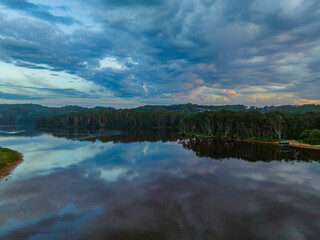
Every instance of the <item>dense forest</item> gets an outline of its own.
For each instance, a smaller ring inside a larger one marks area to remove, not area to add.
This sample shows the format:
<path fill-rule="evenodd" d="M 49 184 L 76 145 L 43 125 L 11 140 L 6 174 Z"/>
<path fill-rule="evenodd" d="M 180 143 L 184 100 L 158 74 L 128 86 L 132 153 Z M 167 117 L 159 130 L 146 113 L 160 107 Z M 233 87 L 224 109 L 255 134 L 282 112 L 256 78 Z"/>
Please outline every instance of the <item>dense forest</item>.
<path fill-rule="evenodd" d="M 30 125 L 34 124 L 35 119 L 50 116 L 67 113 L 76 112 L 98 111 L 103 110 L 116 110 L 111 107 L 99 107 L 89 108 L 77 106 L 50 107 L 34 104 L 0 104 L 0 125 Z M 136 112 L 162 112 L 187 113 L 191 113 L 193 114 L 208 111 L 218 111 L 223 109 L 227 110 L 248 112 L 255 111 L 263 113 L 278 111 L 289 113 L 320 112 L 320 105 L 314 105 L 314 104 L 298 106 L 292 105 L 277 106 L 253 107 L 255 106 L 248 107 L 244 105 L 226 105 L 222 106 L 206 105 L 200 105 L 188 103 L 189 104 L 179 104 L 166 106 L 164 105 L 148 105 L 130 109 Z M 117 109 L 120 111 L 125 111 L 128 109 Z"/>
<path fill-rule="evenodd" d="M 42 117 L 50 116 L 67 113 L 74 112 L 80 112 L 84 111 L 93 110 L 98 111 L 102 109 L 114 109 L 111 108 L 96 107 L 92 109 L 87 108 L 78 106 L 51 107 L 48 107 L 36 104 L 0 104 L 0 125 L 30 125 L 34 124 L 35 119 Z"/>
<path fill-rule="evenodd" d="M 311 104 L 303 105 L 294 105 L 272 106 L 259 107 L 251 106 L 250 107 L 243 105 L 224 105 L 220 106 L 208 105 L 200 105 L 188 103 L 189 104 L 178 104 L 166 106 L 164 105 L 148 105 L 135 108 L 131 110 L 147 112 L 158 111 L 170 111 L 174 112 L 193 113 L 197 113 L 207 111 L 217 111 L 222 109 L 236 111 L 247 111 L 245 112 L 254 111 L 258 111 L 264 113 L 276 111 L 280 111 L 290 113 L 295 113 L 316 112 L 320 112 L 320 105 Z"/>
<path fill-rule="evenodd" d="M 195 114 L 177 113 L 168 111 L 142 112 L 131 110 L 102 110 L 96 111 L 77 112 L 41 118 L 36 120 L 37 127 L 56 127 L 89 128 L 120 129 L 151 128 L 178 128 L 181 133 L 203 133 L 212 136 L 226 137 L 263 138 L 298 138 L 304 130 L 320 128 L 320 113 L 309 112 L 300 114 L 298 113 L 287 113 L 278 111 L 263 113 L 256 111 L 244 112 L 246 111 L 233 111 L 229 110 L 207 111 Z"/>
<path fill-rule="evenodd" d="M 94 111 L 78 112 L 53 116 L 42 118 L 36 120 L 36 126 L 45 127 L 73 127 L 96 128 L 115 129 L 122 130 L 120 129 L 141 128 L 166 127 L 178 127 L 186 114 L 181 113 L 167 112 L 139 112 L 131 110 L 102 110 L 98 112 Z"/>

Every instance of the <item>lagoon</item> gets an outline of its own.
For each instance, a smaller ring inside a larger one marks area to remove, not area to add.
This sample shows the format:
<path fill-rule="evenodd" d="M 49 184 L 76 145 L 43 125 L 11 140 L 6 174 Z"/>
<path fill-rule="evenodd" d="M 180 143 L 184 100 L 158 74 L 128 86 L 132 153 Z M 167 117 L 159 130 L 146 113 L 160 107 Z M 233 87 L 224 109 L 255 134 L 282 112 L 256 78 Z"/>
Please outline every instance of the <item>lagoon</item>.
<path fill-rule="evenodd" d="M 0 239 L 167 239 L 300 239 L 318 239 L 320 235 L 320 151 L 292 148 L 284 149 L 271 145 L 197 138 L 181 138 L 172 130 L 118 131 L 69 130 L 55 129 L 29 130 L 5 129 L 0 134 L 0 145 L 23 153 L 24 160 L 9 176 L 7 181 L 0 181 Z"/>

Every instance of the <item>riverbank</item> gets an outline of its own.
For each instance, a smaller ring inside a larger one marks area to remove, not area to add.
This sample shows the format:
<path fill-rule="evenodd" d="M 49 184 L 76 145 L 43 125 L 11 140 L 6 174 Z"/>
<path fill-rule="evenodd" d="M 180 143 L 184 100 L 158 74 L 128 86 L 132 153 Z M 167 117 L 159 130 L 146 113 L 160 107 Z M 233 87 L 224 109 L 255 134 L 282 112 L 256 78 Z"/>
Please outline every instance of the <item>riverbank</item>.
<path fill-rule="evenodd" d="M 22 154 L 10 149 L 0 147 L 0 180 L 10 173 L 22 160 L 23 158 Z"/>
<path fill-rule="evenodd" d="M 320 145 L 313 145 L 305 143 L 302 143 L 295 140 L 284 140 L 289 142 L 289 146 L 294 147 L 310 149 L 316 150 L 320 150 Z M 278 145 L 279 144 L 277 140 L 273 140 L 267 141 L 268 140 L 250 139 L 231 138 L 221 138 L 224 139 L 238 141 L 248 142 L 257 143 L 270 144 L 274 145 Z M 207 135 L 187 134 L 187 136 L 193 136 L 201 138 L 210 138 L 212 137 Z"/>
<path fill-rule="evenodd" d="M 320 150 L 320 145 L 314 145 L 303 143 L 301 143 L 295 140 L 289 140 L 288 143 L 289 141 L 289 146 L 304 148 L 319 150 Z"/>
<path fill-rule="evenodd" d="M 313 145 L 299 142 L 295 140 L 287 140 L 288 143 L 289 141 L 289 146 L 292 147 L 305 148 L 307 149 L 320 150 L 320 145 Z M 278 141 L 266 141 L 246 139 L 235 139 L 233 140 L 241 141 L 252 142 L 268 144 L 278 145 L 279 144 Z"/>

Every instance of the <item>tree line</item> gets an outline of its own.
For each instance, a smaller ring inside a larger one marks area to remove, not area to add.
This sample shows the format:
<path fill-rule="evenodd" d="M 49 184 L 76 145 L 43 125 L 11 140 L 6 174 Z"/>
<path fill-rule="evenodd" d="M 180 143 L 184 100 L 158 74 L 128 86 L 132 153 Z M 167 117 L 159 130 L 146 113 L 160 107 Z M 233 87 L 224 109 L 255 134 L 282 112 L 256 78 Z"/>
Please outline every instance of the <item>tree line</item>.
<path fill-rule="evenodd" d="M 89 108 L 78 106 L 50 107 L 34 104 L 0 104 L 0 125 L 33 125 L 35 120 L 35 119 L 50 116 L 74 112 L 81 112 L 107 110 L 116 110 L 111 107 L 99 107 Z M 207 105 L 200 105 L 188 103 L 189 104 L 161 105 L 147 105 L 129 109 L 138 112 L 167 112 L 196 114 L 207 111 L 218 111 L 224 109 L 234 111 L 242 111 L 246 112 L 257 111 L 263 113 L 278 111 L 290 113 L 320 112 L 320 105 L 315 105 L 313 104 L 297 106 L 290 105 L 257 107 L 254 106 L 248 107 L 244 105 L 225 105 L 221 106 Z M 117 111 L 124 111 L 128 109 L 120 109 Z"/>
<path fill-rule="evenodd" d="M 300 114 L 294 114 L 277 111 L 265 113 L 254 111 L 249 112 L 241 111 L 222 110 L 216 111 L 207 111 L 195 114 L 178 113 L 166 111 L 146 112 L 139 112 L 125 109 L 127 110 L 108 110 L 94 111 L 78 112 L 52 116 L 36 119 L 36 126 L 41 127 L 52 127 L 93 128 L 116 129 L 153 128 L 178 128 L 181 133 L 193 133 L 197 132 L 212 136 L 224 137 L 265 138 L 298 138 L 303 130 L 320 128 L 320 113 L 309 112 Z"/>
<path fill-rule="evenodd" d="M 0 104 L 0 125 L 33 125 L 35 120 L 35 119 L 43 117 L 74 112 L 83 112 L 91 110 L 94 111 L 99 111 L 103 109 L 109 110 L 114 108 L 106 107 L 101 107 L 89 108 L 78 106 L 51 107 L 48 107 L 36 104 Z"/>
<path fill-rule="evenodd" d="M 141 128 L 166 127 L 178 127 L 183 118 L 184 114 L 180 113 L 167 112 L 137 112 L 133 110 L 102 110 L 97 112 L 96 111 L 78 112 L 47 117 L 36 119 L 36 126 L 45 127 L 76 127 L 95 128 L 116 129 L 120 130 L 124 129 Z"/>

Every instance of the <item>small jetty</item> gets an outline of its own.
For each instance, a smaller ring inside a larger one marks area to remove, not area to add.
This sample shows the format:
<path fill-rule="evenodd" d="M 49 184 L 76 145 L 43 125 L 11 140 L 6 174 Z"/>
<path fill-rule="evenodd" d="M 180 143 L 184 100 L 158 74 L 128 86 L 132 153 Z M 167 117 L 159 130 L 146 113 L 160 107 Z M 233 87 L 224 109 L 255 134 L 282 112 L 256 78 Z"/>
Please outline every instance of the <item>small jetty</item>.
<path fill-rule="evenodd" d="M 284 147 L 288 147 L 289 145 L 289 141 L 280 141 L 278 142 L 279 146 Z"/>

